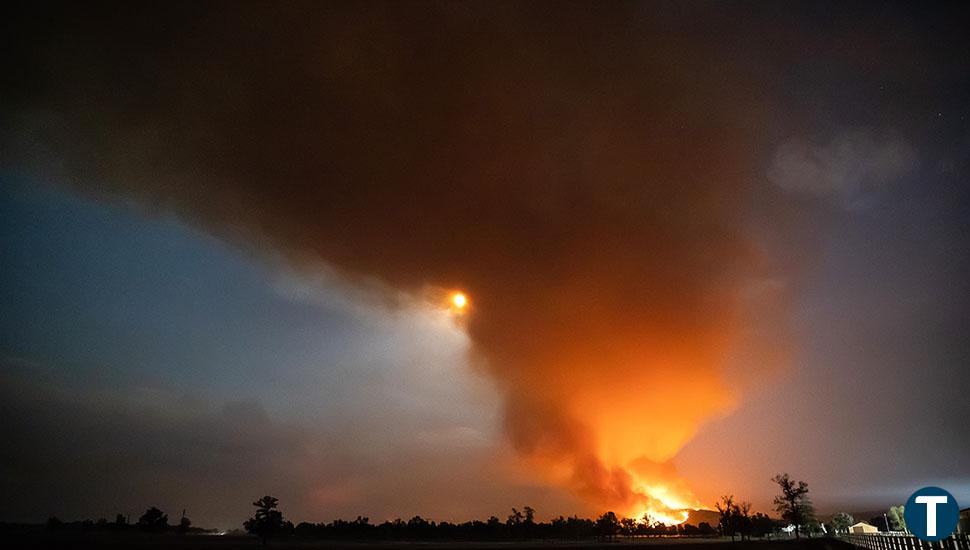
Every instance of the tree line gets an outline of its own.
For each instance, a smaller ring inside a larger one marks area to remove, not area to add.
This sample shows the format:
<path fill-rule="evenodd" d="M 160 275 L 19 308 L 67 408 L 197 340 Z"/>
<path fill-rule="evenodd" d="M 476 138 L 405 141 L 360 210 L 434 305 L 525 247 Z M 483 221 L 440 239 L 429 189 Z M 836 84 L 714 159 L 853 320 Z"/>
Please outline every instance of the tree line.
<path fill-rule="evenodd" d="M 804 533 L 811 537 L 826 530 L 815 518 L 806 482 L 793 480 L 788 474 L 780 474 L 771 479 L 782 491 L 774 500 L 775 510 L 782 519 L 774 519 L 762 513 L 750 514 L 751 505 L 730 495 L 724 496 L 716 505 L 720 520 L 713 526 L 709 523 L 669 525 L 643 518 L 620 517 L 610 510 L 595 519 L 559 516 L 547 522 L 536 521 L 536 511 L 532 507 L 514 508 L 504 520 L 494 515 L 485 520 L 474 520 L 461 523 L 437 522 L 416 515 L 408 520 L 398 519 L 374 523 L 362 515 L 353 520 L 337 519 L 329 523 L 302 522 L 295 525 L 284 518 L 277 498 L 266 495 L 254 501 L 255 514 L 243 523 L 246 532 L 261 539 L 265 543 L 268 539 L 280 537 L 357 540 L 516 540 L 539 539 L 602 539 L 675 536 L 686 537 L 730 536 L 732 540 L 770 537 L 791 525 L 796 539 Z M 114 522 L 105 520 L 65 523 L 53 517 L 48 521 L 48 529 L 78 528 L 99 530 L 189 533 L 206 531 L 194 527 L 183 511 L 181 518 L 173 525 L 169 523 L 168 515 L 152 506 L 132 525 L 123 514 L 118 514 Z M 837 515 L 832 519 L 833 533 L 847 529 L 853 519 L 847 514 Z"/>
<path fill-rule="evenodd" d="M 607 512 L 595 519 L 559 516 L 548 522 L 536 521 L 533 507 L 513 508 L 505 520 L 492 516 L 486 520 L 474 520 L 461 523 L 437 522 L 416 515 L 408 520 L 397 519 L 372 524 L 368 517 L 359 516 L 353 521 L 338 519 L 328 523 L 316 523 L 302 522 L 296 525 L 284 519 L 278 508 L 278 499 L 266 495 L 252 503 L 256 508 L 256 514 L 243 524 L 247 531 L 263 540 L 279 537 L 299 537 L 343 540 L 517 540 L 540 539 L 598 539 L 611 540 L 619 536 L 632 537 L 661 536 L 715 536 L 719 534 L 716 528 L 705 522 L 696 526 L 688 524 L 670 525 L 631 518 L 620 518 L 613 512 Z"/>
<path fill-rule="evenodd" d="M 810 536 L 823 531 L 814 514 L 814 509 L 808 497 L 808 483 L 794 480 L 787 474 L 777 474 L 772 480 L 782 491 L 773 501 L 781 520 L 773 519 L 762 513 L 750 514 L 751 504 L 735 500 L 733 496 L 724 496 L 716 506 L 719 513 L 719 521 L 716 527 L 704 522 L 696 526 L 690 524 L 668 525 L 647 518 L 619 518 L 613 511 L 606 512 L 595 520 L 560 516 L 547 523 L 535 521 L 535 509 L 527 506 L 520 511 L 514 507 L 504 522 L 494 515 L 485 521 L 477 520 L 462 523 L 436 522 L 417 516 L 405 521 L 400 519 L 372 525 L 367 517 L 359 516 L 354 521 L 336 520 L 330 523 L 301 523 L 295 526 L 284 519 L 275 497 L 265 496 L 253 502 L 257 513 L 243 524 L 248 532 L 258 537 L 265 543 L 268 538 L 279 536 L 296 536 L 328 539 L 431 540 L 578 539 L 598 538 L 612 541 L 617 536 L 634 537 L 657 536 L 729 536 L 744 539 L 768 537 L 791 524 L 796 539 L 804 532 Z"/>
<path fill-rule="evenodd" d="M 156 507 L 150 507 L 139 518 L 136 523 L 131 523 L 127 515 L 118 513 L 114 520 L 109 522 L 106 518 L 101 518 L 95 521 L 89 519 L 71 522 L 65 522 L 56 517 L 50 517 L 46 525 L 49 530 L 89 530 L 112 531 L 174 532 L 183 534 L 208 532 L 209 530 L 193 527 L 190 519 L 186 517 L 184 511 L 176 524 L 170 524 L 168 515 Z"/>

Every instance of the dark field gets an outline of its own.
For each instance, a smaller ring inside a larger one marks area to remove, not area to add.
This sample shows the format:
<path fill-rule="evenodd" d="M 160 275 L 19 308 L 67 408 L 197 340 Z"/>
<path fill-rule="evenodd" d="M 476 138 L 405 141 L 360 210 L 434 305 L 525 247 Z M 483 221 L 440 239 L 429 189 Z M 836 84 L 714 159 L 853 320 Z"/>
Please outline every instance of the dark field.
<path fill-rule="evenodd" d="M 728 539 L 709 538 L 705 539 L 690 538 L 672 539 L 651 538 L 602 542 L 593 540 L 581 541 L 466 542 L 405 542 L 401 541 L 369 542 L 326 541 L 292 538 L 271 540 L 265 548 L 294 549 L 321 548 L 339 550 L 501 550 L 505 549 L 578 550 L 590 548 L 620 550 L 649 546 L 653 549 L 672 548 L 679 550 L 709 550 L 712 545 L 725 545 L 725 550 L 854 550 L 854 546 L 839 540 L 828 538 L 793 540 L 732 542 Z M 244 548 L 263 548 L 256 539 L 248 537 L 220 536 L 194 536 L 96 533 L 54 533 L 39 531 L 8 534 L 4 543 L 7 548 L 75 548 L 79 549 L 114 548 L 213 550 Z"/>

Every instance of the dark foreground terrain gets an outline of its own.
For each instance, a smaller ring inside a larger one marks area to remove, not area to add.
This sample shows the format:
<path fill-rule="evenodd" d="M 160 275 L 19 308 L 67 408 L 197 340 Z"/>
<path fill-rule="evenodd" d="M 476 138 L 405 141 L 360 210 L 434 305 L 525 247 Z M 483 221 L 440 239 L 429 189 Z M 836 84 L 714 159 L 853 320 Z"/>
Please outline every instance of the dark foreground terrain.
<path fill-rule="evenodd" d="M 725 550 L 853 550 L 855 547 L 841 540 L 826 538 L 796 540 L 732 542 L 728 539 L 708 538 L 649 538 L 633 540 L 601 541 L 591 540 L 579 541 L 463 542 L 412 542 L 397 541 L 373 542 L 327 541 L 290 538 L 270 540 L 265 548 L 275 549 L 388 550 L 508 550 L 520 548 L 542 550 L 573 550 L 592 549 L 627 550 L 632 548 L 649 546 L 653 550 L 669 547 L 678 550 L 710 550 L 711 545 L 725 545 Z M 48 548 L 81 549 L 111 548 L 198 550 L 257 549 L 262 547 L 258 540 L 250 537 L 197 535 L 193 536 L 95 533 L 54 533 L 41 531 L 8 535 L 4 543 L 5 548 Z"/>

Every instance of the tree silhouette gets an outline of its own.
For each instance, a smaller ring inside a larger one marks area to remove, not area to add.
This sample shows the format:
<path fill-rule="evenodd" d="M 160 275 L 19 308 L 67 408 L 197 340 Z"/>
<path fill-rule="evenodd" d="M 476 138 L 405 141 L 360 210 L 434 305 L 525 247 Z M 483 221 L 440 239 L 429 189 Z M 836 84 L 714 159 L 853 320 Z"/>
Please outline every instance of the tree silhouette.
<path fill-rule="evenodd" d="M 804 531 L 810 538 L 823 532 L 821 523 L 814 518 L 810 518 L 804 525 Z"/>
<path fill-rule="evenodd" d="M 600 516 L 595 523 L 595 527 L 597 535 L 612 541 L 619 529 L 619 521 L 615 513 L 611 511 L 609 511 Z"/>
<path fill-rule="evenodd" d="M 735 535 L 740 535 L 742 542 L 747 535 L 749 538 L 752 528 L 752 522 L 749 514 L 751 505 L 747 502 L 736 503 L 733 495 L 722 496 L 721 502 L 716 503 L 716 507 L 720 515 L 720 519 L 719 523 L 724 535 L 730 535 L 733 542 Z"/>
<path fill-rule="evenodd" d="M 434 533 L 436 526 L 435 522 L 426 519 L 420 516 L 414 516 L 406 524 L 409 534 L 414 537 L 423 539 L 430 538 Z"/>
<path fill-rule="evenodd" d="M 777 522 L 765 514 L 759 512 L 750 517 L 751 527 L 751 535 L 761 538 L 768 536 L 769 538 L 775 529 Z"/>
<path fill-rule="evenodd" d="M 898 531 L 907 531 L 908 529 L 905 521 L 904 510 L 904 505 L 897 506 L 893 506 L 888 510 L 887 515 L 889 523 L 892 529 Z"/>
<path fill-rule="evenodd" d="M 715 503 L 715 506 L 720 515 L 719 522 L 722 535 L 730 535 L 733 542 L 735 534 L 735 531 L 732 524 L 733 518 L 733 512 L 734 508 L 733 495 L 726 495 L 721 497 L 721 501 Z"/>
<path fill-rule="evenodd" d="M 814 510 L 808 496 L 808 486 L 806 482 L 792 480 L 788 473 L 777 475 L 771 480 L 779 485 L 782 494 L 774 498 L 775 510 L 780 513 L 782 518 L 794 525 L 795 529 L 796 539 L 800 538 L 801 526 L 814 518 Z"/>
<path fill-rule="evenodd" d="M 639 525 L 636 519 L 624 517 L 620 521 L 620 529 L 621 533 L 625 536 L 632 537 L 637 535 Z"/>
<path fill-rule="evenodd" d="M 535 510 L 529 506 L 525 506 L 523 510 L 524 512 L 524 523 L 528 525 L 535 525 Z"/>
<path fill-rule="evenodd" d="M 833 515 L 831 522 L 837 533 L 848 533 L 849 528 L 854 524 L 854 518 L 849 514 L 844 512 L 840 512 Z"/>
<path fill-rule="evenodd" d="M 151 507 L 139 518 L 138 523 L 139 528 L 146 531 L 162 531 L 168 528 L 168 516 L 156 507 Z"/>
<path fill-rule="evenodd" d="M 531 538 L 534 536 L 536 528 L 535 515 L 535 511 L 531 506 L 526 506 L 523 508 L 524 516 L 522 527 L 523 533 L 526 538 Z"/>
<path fill-rule="evenodd" d="M 284 526 L 283 515 L 277 508 L 278 504 L 278 499 L 271 496 L 265 496 L 252 503 L 257 509 L 254 517 L 249 519 L 244 522 L 244 526 L 247 532 L 259 537 L 264 546 L 268 538 L 276 535 L 283 531 Z"/>

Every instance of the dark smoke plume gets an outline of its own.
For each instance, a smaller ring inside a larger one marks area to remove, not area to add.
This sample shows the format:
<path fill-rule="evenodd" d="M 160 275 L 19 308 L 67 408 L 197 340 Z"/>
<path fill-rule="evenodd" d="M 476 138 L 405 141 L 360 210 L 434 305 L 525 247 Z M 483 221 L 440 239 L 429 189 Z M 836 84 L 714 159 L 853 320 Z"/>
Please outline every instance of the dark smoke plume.
<path fill-rule="evenodd" d="M 725 370 L 752 330 L 750 301 L 772 305 L 777 297 L 763 288 L 763 258 L 743 227 L 748 198 L 762 183 L 751 163 L 768 105 L 753 66 L 729 46 L 745 39 L 746 29 L 723 30 L 728 17 L 711 9 L 703 19 L 674 3 L 648 13 L 641 5 L 546 3 L 312 3 L 184 3 L 160 11 L 129 3 L 103 8 L 80 4 L 14 14 L 7 20 L 8 60 L 2 112 L 4 165 L 69 183 L 100 198 L 132 200 L 150 210 L 173 211 L 191 223 L 258 253 L 282 254 L 299 268 L 325 262 L 351 281 L 373 278 L 394 289 L 421 294 L 430 289 L 461 289 L 472 298 L 466 328 L 484 365 L 505 394 L 509 439 L 545 479 L 563 484 L 598 505 L 635 510 L 667 490 L 671 505 L 692 503 L 667 462 L 703 421 L 728 409 L 738 397 L 725 379 Z"/>

